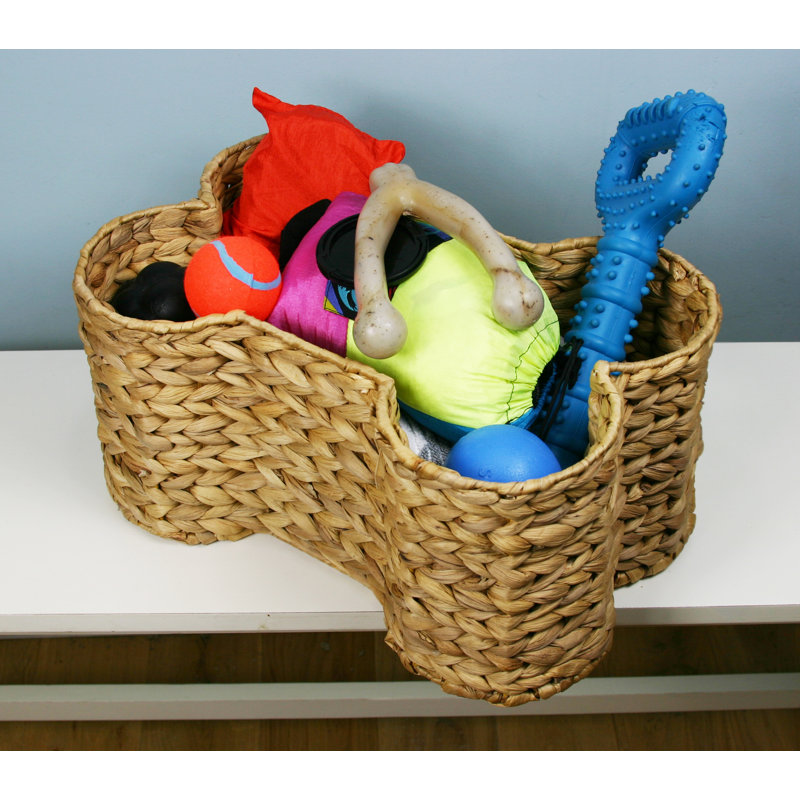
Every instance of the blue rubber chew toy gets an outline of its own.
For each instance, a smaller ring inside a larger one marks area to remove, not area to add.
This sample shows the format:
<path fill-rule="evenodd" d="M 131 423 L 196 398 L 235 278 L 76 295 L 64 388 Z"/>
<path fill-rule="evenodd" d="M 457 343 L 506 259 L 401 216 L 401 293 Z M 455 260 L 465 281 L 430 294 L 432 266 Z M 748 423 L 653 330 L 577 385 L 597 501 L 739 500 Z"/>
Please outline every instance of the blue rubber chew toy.
<path fill-rule="evenodd" d="M 653 269 L 658 263 L 658 250 L 670 230 L 684 219 L 709 188 L 722 154 L 726 124 L 723 107 L 706 94 L 689 91 L 644 104 L 627 112 L 605 151 L 596 182 L 595 200 L 604 235 L 599 241 L 594 259 L 564 342 L 578 346 L 579 372 L 575 383 L 566 393 L 560 409 L 544 438 L 564 468 L 583 458 L 588 442 L 588 404 L 590 374 L 597 360 L 624 361 L 626 344 L 632 341 L 631 330 L 637 326 L 643 298 L 650 292 L 646 283 L 654 277 Z M 672 150 L 670 163 L 656 177 L 642 176 L 649 159 Z"/>
<path fill-rule="evenodd" d="M 493 482 L 519 482 L 543 477 L 559 471 L 559 464 L 555 456 L 538 437 L 526 429 L 509 424 L 485 426 L 471 431 L 462 437 L 453 445 L 446 462 L 447 467 L 458 472 L 463 476 Z"/>

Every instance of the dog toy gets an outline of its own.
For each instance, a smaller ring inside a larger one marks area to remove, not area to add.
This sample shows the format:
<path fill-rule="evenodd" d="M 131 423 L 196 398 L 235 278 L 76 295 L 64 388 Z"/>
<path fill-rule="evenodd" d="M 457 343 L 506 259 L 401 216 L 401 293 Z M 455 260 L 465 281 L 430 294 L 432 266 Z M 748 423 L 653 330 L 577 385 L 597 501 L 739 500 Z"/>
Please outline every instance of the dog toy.
<path fill-rule="evenodd" d="M 252 104 L 262 116 L 268 130 L 244 165 L 241 193 L 223 216 L 222 235 L 246 235 L 256 239 L 278 256 L 280 236 L 289 220 L 301 210 L 323 198 L 331 200 L 344 191 L 366 194 L 369 190 L 369 176 L 373 169 L 386 163 L 403 161 L 406 149 L 400 141 L 376 139 L 358 128 L 341 114 L 317 105 L 292 105 L 254 87 Z"/>
<path fill-rule="evenodd" d="M 493 279 L 492 309 L 497 322 L 511 330 L 521 330 L 530 327 L 539 320 L 544 309 L 543 293 L 538 285 L 522 273 L 509 247 L 474 208 L 461 198 L 441 188 L 419 180 L 411 168 L 402 164 L 387 164 L 374 170 L 370 176 L 370 194 L 359 217 L 356 235 L 355 289 L 359 309 L 353 332 L 354 340 L 361 351 L 370 358 L 388 358 L 400 350 L 407 337 L 406 324 L 399 312 L 389 303 L 385 274 L 384 253 L 397 223 L 403 213 L 415 215 L 465 243 L 478 257 Z"/>
<path fill-rule="evenodd" d="M 182 322 L 194 319 L 195 315 L 186 299 L 183 285 L 185 269 L 174 262 L 154 262 L 143 268 L 135 278 L 121 284 L 111 299 L 111 304 L 118 313 L 128 317 L 146 320 L 165 320 Z"/>
<path fill-rule="evenodd" d="M 596 181 L 595 199 L 604 234 L 598 243 L 595 256 L 564 342 L 578 348 L 579 370 L 575 384 L 567 390 L 553 423 L 543 437 L 565 467 L 583 458 L 588 442 L 588 405 L 590 373 L 599 359 L 614 362 L 624 360 L 644 297 L 650 292 L 646 283 L 654 277 L 653 269 L 658 263 L 658 250 L 671 229 L 689 216 L 689 212 L 704 195 L 714 177 L 723 150 L 726 122 L 723 107 L 707 95 L 691 91 L 659 99 L 630 110 L 621 122 L 606 151 Z M 671 152 L 671 159 L 660 175 L 642 177 L 648 161 L 659 153 Z"/>
<path fill-rule="evenodd" d="M 471 431 L 458 440 L 453 446 L 444 465 L 458 472 L 463 476 L 493 482 L 518 482 L 546 476 L 561 470 L 557 458 L 542 440 L 530 431 L 513 425 L 490 425 Z"/>
<path fill-rule="evenodd" d="M 224 236 L 203 245 L 194 255 L 187 266 L 184 281 L 185 294 L 189 304 L 198 317 L 239 309 L 260 320 L 266 320 L 277 302 L 281 289 L 281 274 L 276 257 L 265 246 L 248 237 Z"/>
<path fill-rule="evenodd" d="M 392 292 L 390 308 L 396 309 L 403 329 L 403 346 L 394 354 L 383 348 L 378 359 L 363 352 L 354 332 L 363 303 L 358 282 L 358 238 L 368 197 L 346 191 L 336 197 L 302 240 L 284 269 L 282 294 L 268 322 L 317 345 L 366 364 L 394 379 L 400 408 L 424 427 L 451 443 L 479 426 L 509 423 L 527 428 L 538 409 L 540 376 L 558 350 L 560 333 L 557 315 L 524 262 L 515 260 L 512 251 L 472 207 L 458 204 L 468 211 L 461 220 L 450 217 L 447 225 L 456 237 L 429 223 L 427 207 L 422 203 L 416 206 L 420 219 L 392 212 L 378 251 L 373 251 L 374 280 L 379 292 Z M 535 320 L 522 330 L 511 330 L 496 320 L 492 307 L 493 290 L 505 280 L 516 293 L 516 303 L 528 302 L 520 324 Z M 457 237 L 483 242 L 482 231 L 488 230 L 488 239 L 500 255 L 489 262 L 499 276 L 496 282 L 475 251 Z M 390 198 L 383 192 L 383 201 L 371 204 L 367 214 L 377 226 Z M 368 310 L 368 316 L 381 316 L 382 308 Z"/>

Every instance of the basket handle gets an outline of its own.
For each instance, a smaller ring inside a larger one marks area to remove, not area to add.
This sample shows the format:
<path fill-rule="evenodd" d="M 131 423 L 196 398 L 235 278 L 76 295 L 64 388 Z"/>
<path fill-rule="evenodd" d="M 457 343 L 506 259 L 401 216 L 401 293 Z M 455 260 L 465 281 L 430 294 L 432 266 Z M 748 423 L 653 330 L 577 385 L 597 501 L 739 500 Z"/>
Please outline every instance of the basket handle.
<path fill-rule="evenodd" d="M 384 257 L 387 245 L 402 214 L 408 213 L 425 220 L 470 247 L 491 275 L 493 282 L 492 310 L 497 321 L 510 330 L 521 330 L 533 325 L 540 317 L 545 306 L 541 289 L 522 272 L 510 248 L 475 208 L 454 194 L 419 179 L 408 165 L 389 163 L 374 170 L 370 176 L 371 193 L 360 213 L 356 229 L 354 278 L 358 311 L 353 330 L 354 341 L 362 353 L 372 358 L 388 358 L 400 350 L 407 338 L 407 326 L 401 314 L 389 301 L 385 272 Z"/>

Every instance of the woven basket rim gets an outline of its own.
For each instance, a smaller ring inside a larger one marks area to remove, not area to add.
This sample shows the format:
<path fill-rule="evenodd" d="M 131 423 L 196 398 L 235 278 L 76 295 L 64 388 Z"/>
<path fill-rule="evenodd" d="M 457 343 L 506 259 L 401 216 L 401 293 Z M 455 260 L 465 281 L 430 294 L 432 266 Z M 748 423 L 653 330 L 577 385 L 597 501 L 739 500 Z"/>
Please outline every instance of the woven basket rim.
<path fill-rule="evenodd" d="M 260 134 L 223 149 L 214 156 L 204 167 L 200 177 L 200 187 L 197 197 L 174 203 L 158 205 L 116 216 L 104 224 L 81 248 L 72 283 L 74 292 L 86 302 L 94 313 L 99 313 L 117 322 L 124 321 L 125 326 L 137 330 L 156 333 L 181 332 L 193 329 L 192 326 L 201 318 L 183 323 L 171 322 L 156 322 L 125 317 L 116 313 L 110 305 L 99 300 L 87 285 L 84 276 L 84 268 L 94 248 L 101 239 L 123 224 L 154 216 L 166 211 L 183 210 L 188 212 L 207 210 L 219 205 L 211 187 L 211 177 L 230 156 L 248 147 L 255 147 L 265 134 Z M 220 314 L 213 322 L 218 323 Z"/>
<path fill-rule="evenodd" d="M 400 462 L 423 478 L 439 481 L 457 490 L 474 489 L 495 491 L 508 497 L 549 488 L 558 481 L 568 480 L 603 458 L 617 440 L 622 422 L 621 390 L 610 373 L 628 373 L 651 367 L 657 370 L 677 359 L 688 358 L 716 335 L 721 314 L 715 285 L 686 259 L 663 247 L 659 252 L 669 259 L 678 262 L 699 284 L 709 301 L 709 321 L 682 347 L 664 355 L 635 362 L 616 362 L 598 361 L 593 370 L 593 379 L 608 395 L 614 417 L 603 438 L 592 445 L 584 458 L 565 469 L 544 477 L 521 482 L 501 483 L 467 478 L 452 470 L 421 458 L 409 448 L 399 425 L 391 421 L 389 408 L 396 406 L 395 384 L 392 379 L 369 366 L 336 354 L 237 310 L 223 314 L 209 315 L 185 322 L 139 320 L 120 315 L 105 301 L 100 301 L 85 281 L 85 267 L 96 244 L 120 225 L 176 209 L 189 212 L 219 207 L 219 201 L 212 191 L 212 179 L 227 159 L 247 148 L 254 148 L 266 134 L 258 134 L 221 150 L 205 166 L 200 177 L 200 190 L 196 198 L 176 203 L 155 206 L 116 217 L 107 222 L 83 245 L 73 279 L 73 290 L 87 305 L 90 312 L 102 316 L 115 325 L 132 330 L 159 335 L 201 330 L 209 326 L 223 324 L 245 324 L 279 339 L 289 348 L 299 348 L 318 358 L 322 357 L 346 371 L 360 374 L 372 381 L 379 390 L 376 411 L 379 429 L 395 449 Z M 550 243 L 536 243 L 499 233 L 511 247 L 534 253 L 551 253 L 567 248 L 596 248 L 600 236 L 573 237 Z"/>
<path fill-rule="evenodd" d="M 542 477 L 514 482 L 497 482 L 464 477 L 455 471 L 424 459 L 412 451 L 390 420 L 387 405 L 377 404 L 376 411 L 379 427 L 393 449 L 400 462 L 423 478 L 443 483 L 455 490 L 475 490 L 492 491 L 507 497 L 524 495 L 548 489 L 562 481 L 569 481 L 604 459 L 617 442 L 622 427 L 622 398 L 620 388 L 611 377 L 608 362 L 598 362 L 593 371 L 593 384 L 604 389 L 611 405 L 611 422 L 602 438 L 591 444 L 585 457 L 566 468 Z"/>
<path fill-rule="evenodd" d="M 675 360 L 684 359 L 697 352 L 709 341 L 715 339 L 721 322 L 722 311 L 717 287 L 706 274 L 701 271 L 684 257 L 667 248 L 661 247 L 658 253 L 669 261 L 680 265 L 699 285 L 700 289 L 708 300 L 709 316 L 706 324 L 691 336 L 685 345 L 664 355 L 638 361 L 609 362 L 611 372 L 630 373 L 646 368 L 659 369 L 668 365 Z M 513 236 L 500 233 L 501 237 L 513 248 L 536 254 L 548 255 L 566 249 L 595 248 L 601 237 L 597 235 L 565 239 L 550 243 L 539 242 L 535 243 Z"/>
<path fill-rule="evenodd" d="M 266 134 L 258 134 L 219 151 L 205 166 L 200 176 L 200 190 L 196 198 L 175 203 L 155 206 L 115 217 L 102 226 L 85 244 L 81 250 L 73 281 L 73 289 L 95 312 L 135 330 L 160 334 L 202 329 L 206 324 L 218 324 L 222 320 L 239 322 L 243 320 L 259 323 L 271 332 L 279 330 L 272 326 L 236 311 L 223 315 L 210 315 L 185 322 L 165 322 L 133 319 L 117 314 L 109 304 L 98 299 L 85 282 L 83 268 L 96 244 L 119 225 L 175 209 L 190 211 L 209 209 L 219 204 L 211 189 L 211 177 L 230 156 L 249 147 L 255 147 Z M 703 273 L 683 257 L 663 247 L 659 252 L 671 260 L 676 261 L 703 285 L 703 291 L 708 295 L 711 314 L 710 323 L 691 337 L 685 346 L 662 356 L 637 362 L 610 362 L 614 371 L 625 372 L 646 363 L 657 368 L 677 358 L 681 358 L 696 350 L 713 335 L 720 313 L 716 287 Z M 554 246 L 561 245 L 573 247 L 595 247 L 601 237 L 596 235 L 564 239 L 550 243 L 537 243 L 497 232 L 511 246 L 534 253 L 541 251 L 553 252 Z M 307 343 L 294 336 L 296 341 Z"/>

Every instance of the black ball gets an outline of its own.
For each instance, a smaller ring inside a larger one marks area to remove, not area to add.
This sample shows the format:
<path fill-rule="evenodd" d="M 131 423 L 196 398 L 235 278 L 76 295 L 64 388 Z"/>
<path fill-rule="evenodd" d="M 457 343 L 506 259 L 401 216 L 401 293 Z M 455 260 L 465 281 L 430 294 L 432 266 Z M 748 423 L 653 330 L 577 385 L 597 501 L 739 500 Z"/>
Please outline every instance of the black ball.
<path fill-rule="evenodd" d="M 120 285 L 110 302 L 116 311 L 125 316 L 146 320 L 165 320 L 179 322 L 193 320 L 196 316 L 186 300 L 183 283 L 185 269 L 174 262 L 154 262 L 143 269 L 135 278 Z"/>

